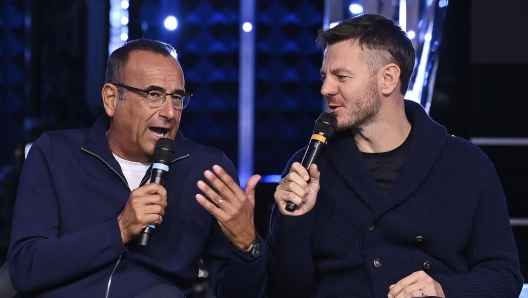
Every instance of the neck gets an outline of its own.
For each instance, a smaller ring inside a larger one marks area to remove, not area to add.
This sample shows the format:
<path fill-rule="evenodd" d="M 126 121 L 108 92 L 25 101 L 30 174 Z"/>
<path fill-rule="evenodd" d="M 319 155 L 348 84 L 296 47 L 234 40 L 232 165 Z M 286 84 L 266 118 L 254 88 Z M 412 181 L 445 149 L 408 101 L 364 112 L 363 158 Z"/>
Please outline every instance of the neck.
<path fill-rule="evenodd" d="M 404 103 L 403 99 L 398 101 L 390 101 L 396 104 L 381 106 L 379 111 L 377 120 L 361 128 L 353 129 L 354 138 L 358 147 L 361 152 L 374 153 L 388 152 L 400 146 L 408 136 L 411 130 L 411 125 L 408 120 L 405 113 Z"/>
<path fill-rule="evenodd" d="M 141 152 L 138 148 L 131 146 L 124 146 L 123 141 L 118 139 L 116 136 L 117 134 L 111 127 L 107 132 L 107 141 L 109 146 L 112 153 L 121 158 L 125 160 L 133 162 L 146 163 L 152 163 L 152 156 L 147 156 L 141 153 Z"/>

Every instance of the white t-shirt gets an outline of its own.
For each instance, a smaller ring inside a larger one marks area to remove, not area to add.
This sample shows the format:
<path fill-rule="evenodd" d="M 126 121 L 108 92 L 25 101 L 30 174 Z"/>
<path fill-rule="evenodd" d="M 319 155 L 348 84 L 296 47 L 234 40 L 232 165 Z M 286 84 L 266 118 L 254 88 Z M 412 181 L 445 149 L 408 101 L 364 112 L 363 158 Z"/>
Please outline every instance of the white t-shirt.
<path fill-rule="evenodd" d="M 140 184 L 142 179 L 145 175 L 146 172 L 151 165 L 151 163 L 146 163 L 134 162 L 123 159 L 114 154 L 113 155 L 120 165 L 123 173 L 128 183 L 129 187 L 131 191 L 137 188 Z"/>

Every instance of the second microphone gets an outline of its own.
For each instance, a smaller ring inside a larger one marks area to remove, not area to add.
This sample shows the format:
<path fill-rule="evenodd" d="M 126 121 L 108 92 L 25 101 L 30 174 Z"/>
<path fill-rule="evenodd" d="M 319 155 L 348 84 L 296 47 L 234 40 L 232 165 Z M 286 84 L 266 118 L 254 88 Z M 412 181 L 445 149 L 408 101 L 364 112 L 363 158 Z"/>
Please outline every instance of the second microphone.
<path fill-rule="evenodd" d="M 332 114 L 327 112 L 323 112 L 316 120 L 313 134 L 307 149 L 303 158 L 301 162 L 302 166 L 307 170 L 309 170 L 310 165 L 317 162 L 318 157 L 329 139 L 335 130 L 337 123 L 337 118 Z M 295 203 L 289 202 L 286 205 L 285 209 L 290 212 L 294 212 L 297 207 Z"/>

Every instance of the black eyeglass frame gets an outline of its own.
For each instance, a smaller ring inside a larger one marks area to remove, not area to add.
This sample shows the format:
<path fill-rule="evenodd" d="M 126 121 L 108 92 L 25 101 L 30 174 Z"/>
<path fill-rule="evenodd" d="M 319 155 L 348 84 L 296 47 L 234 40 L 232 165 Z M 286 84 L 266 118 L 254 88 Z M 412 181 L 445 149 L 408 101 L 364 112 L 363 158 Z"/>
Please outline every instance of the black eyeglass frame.
<path fill-rule="evenodd" d="M 140 92 L 145 94 L 145 99 L 148 106 L 152 108 L 157 108 L 163 105 L 166 100 L 168 94 L 170 95 L 172 100 L 177 99 L 181 101 L 182 106 L 181 111 L 186 107 L 190 100 L 193 95 L 180 90 L 176 91 L 172 93 L 168 93 L 161 89 L 155 88 L 157 89 L 150 89 L 146 90 L 133 87 L 124 84 L 116 83 L 111 83 L 116 86 L 124 88 L 129 91 L 136 92 Z M 148 98 L 150 92 L 154 92 L 161 92 L 161 95 L 165 94 L 165 96 L 162 96 L 162 100 L 160 104 L 156 106 L 152 106 Z M 174 94 L 182 97 L 180 98 L 174 98 Z M 175 107 L 176 110 L 180 110 L 178 109 Z"/>

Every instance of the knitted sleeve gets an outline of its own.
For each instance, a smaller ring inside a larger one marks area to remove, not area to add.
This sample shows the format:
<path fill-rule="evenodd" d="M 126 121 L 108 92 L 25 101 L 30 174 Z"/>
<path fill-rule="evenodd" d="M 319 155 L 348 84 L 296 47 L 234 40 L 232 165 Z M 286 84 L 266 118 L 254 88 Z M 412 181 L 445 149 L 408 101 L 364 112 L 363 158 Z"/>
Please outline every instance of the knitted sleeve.
<path fill-rule="evenodd" d="M 313 210 L 301 216 L 288 216 L 280 213 L 276 204 L 273 208 L 270 221 L 270 233 L 267 239 L 268 253 L 268 285 L 266 293 L 268 297 L 272 298 L 279 297 L 307 297 L 314 278 L 314 266 L 311 254 L 310 242 L 315 211 Z M 283 173 L 283 177 L 288 173 L 292 163 L 300 160 L 303 150 L 299 150 L 292 158 L 287 165 Z"/>

